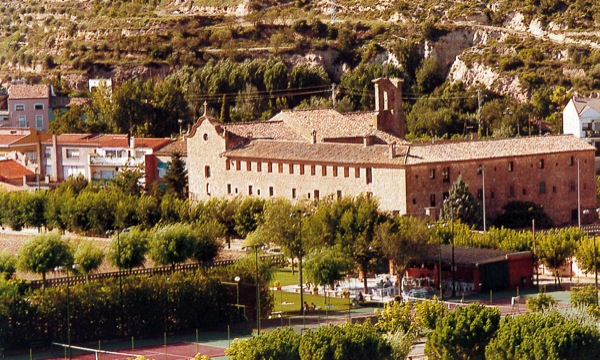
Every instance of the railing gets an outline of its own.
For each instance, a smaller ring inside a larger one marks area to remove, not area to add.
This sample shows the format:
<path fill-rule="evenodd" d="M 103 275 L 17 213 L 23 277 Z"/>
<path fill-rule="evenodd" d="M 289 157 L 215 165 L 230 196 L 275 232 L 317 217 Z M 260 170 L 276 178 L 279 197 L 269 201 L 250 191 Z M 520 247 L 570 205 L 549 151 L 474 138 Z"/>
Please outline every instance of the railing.
<path fill-rule="evenodd" d="M 46 279 L 46 287 L 60 286 L 65 285 L 72 285 L 89 281 L 100 281 L 105 279 L 132 276 L 144 276 L 163 275 L 170 274 L 174 272 L 180 273 L 181 272 L 195 271 L 199 269 L 212 269 L 218 267 L 231 265 L 238 261 L 237 259 L 231 259 L 229 260 L 218 260 L 207 263 L 200 263 L 178 264 L 173 267 L 169 266 L 137 269 L 118 271 L 89 274 L 86 279 L 86 275 L 76 275 Z M 283 255 L 261 255 L 261 261 L 270 260 L 275 265 L 284 265 L 287 261 Z M 32 289 L 42 288 L 43 280 L 34 280 L 29 283 Z"/>
<path fill-rule="evenodd" d="M 90 156 L 90 164 L 93 165 L 121 166 L 138 166 L 144 164 L 144 158 L 128 157 L 109 157 L 101 156 L 95 155 L 97 156 Z"/>

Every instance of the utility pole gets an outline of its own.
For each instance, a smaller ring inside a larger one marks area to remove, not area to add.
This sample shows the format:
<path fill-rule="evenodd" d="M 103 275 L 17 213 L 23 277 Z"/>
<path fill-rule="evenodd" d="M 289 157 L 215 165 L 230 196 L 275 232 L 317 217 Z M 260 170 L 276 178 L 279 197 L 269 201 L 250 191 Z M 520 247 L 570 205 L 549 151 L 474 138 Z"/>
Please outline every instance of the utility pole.
<path fill-rule="evenodd" d="M 481 93 L 481 89 L 476 89 L 477 95 L 478 108 L 477 112 L 478 130 L 478 131 L 480 138 L 483 134 L 482 129 L 481 112 L 482 100 Z"/>
<path fill-rule="evenodd" d="M 332 103 L 334 107 L 336 104 L 336 96 L 335 91 L 336 85 L 334 82 L 331 86 L 331 93 Z"/>

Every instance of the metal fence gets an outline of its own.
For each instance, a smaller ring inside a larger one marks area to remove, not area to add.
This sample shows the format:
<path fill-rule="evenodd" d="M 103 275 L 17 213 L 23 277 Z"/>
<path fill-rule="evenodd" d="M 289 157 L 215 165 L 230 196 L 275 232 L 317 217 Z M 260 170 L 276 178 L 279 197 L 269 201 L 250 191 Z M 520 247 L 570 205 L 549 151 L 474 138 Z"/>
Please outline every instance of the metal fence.
<path fill-rule="evenodd" d="M 85 275 L 73 275 L 46 279 L 45 287 L 49 287 L 67 285 L 72 285 L 89 281 L 99 281 L 110 278 L 115 278 L 131 276 L 149 276 L 170 274 L 174 272 L 182 272 L 195 271 L 199 269 L 211 269 L 231 265 L 238 261 L 237 259 L 232 259 L 228 260 L 218 260 L 207 263 L 198 263 L 178 264 L 173 267 L 169 266 L 135 269 L 119 271 L 107 272 L 90 274 L 86 277 Z M 282 265 L 287 263 L 287 259 L 282 255 L 262 255 L 260 260 L 265 261 L 269 260 L 275 265 Z M 43 287 L 43 280 L 34 280 L 30 282 L 31 288 L 35 289 Z"/>

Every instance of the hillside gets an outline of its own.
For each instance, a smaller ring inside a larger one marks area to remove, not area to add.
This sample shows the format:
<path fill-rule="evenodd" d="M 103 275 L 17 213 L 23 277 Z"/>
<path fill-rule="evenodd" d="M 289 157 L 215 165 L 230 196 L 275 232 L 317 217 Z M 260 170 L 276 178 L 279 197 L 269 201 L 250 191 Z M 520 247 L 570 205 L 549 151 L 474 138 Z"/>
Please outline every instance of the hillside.
<path fill-rule="evenodd" d="M 420 96 L 431 94 L 443 81 L 434 81 L 432 86 L 419 88 L 412 85 L 419 82 L 417 71 L 428 58 L 435 59 L 441 75 L 447 84 L 460 83 L 466 88 L 486 88 L 489 98 L 508 97 L 519 103 L 528 102 L 540 90 L 558 91 L 559 100 L 553 101 L 557 107 L 572 93 L 591 94 L 600 88 L 600 6 L 593 0 L 564 1 L 560 0 L 499 0 L 492 3 L 481 1 L 402 0 L 398 1 L 298 0 L 294 1 L 144 0 L 97 0 L 85 1 L 53 0 L 49 1 L 5 1 L 1 6 L 0 78 L 3 84 L 18 78 L 31 82 L 47 81 L 65 89 L 86 90 L 88 78 L 112 78 L 116 84 L 130 78 L 160 79 L 187 65 L 201 68 L 208 60 L 226 58 L 238 62 L 248 58 L 279 56 L 291 67 L 299 63 L 321 64 L 332 81 L 338 83 L 342 74 L 360 64 L 374 63 L 398 65 L 405 73 L 406 88 Z M 549 109 L 542 117 L 550 116 L 558 109 Z"/>

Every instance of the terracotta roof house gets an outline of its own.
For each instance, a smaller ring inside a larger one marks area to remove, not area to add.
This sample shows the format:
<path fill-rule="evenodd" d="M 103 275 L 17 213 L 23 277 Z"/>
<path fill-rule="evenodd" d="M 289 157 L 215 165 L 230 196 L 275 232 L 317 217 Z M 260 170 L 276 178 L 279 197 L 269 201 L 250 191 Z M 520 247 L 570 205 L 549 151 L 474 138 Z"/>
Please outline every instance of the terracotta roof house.
<path fill-rule="evenodd" d="M 0 182 L 6 183 L 17 186 L 22 186 L 28 181 L 33 181 L 35 177 L 35 173 L 21 164 L 14 160 L 10 160 L 0 160 Z"/>
<path fill-rule="evenodd" d="M 593 221 L 593 215 L 582 213 L 581 209 L 595 208 L 595 190 L 594 147 L 570 135 L 526 137 L 499 140 L 453 141 L 434 143 L 412 143 L 405 140 L 406 122 L 401 103 L 401 82 L 395 79 L 375 79 L 375 111 L 347 114 L 341 114 L 334 110 L 285 110 L 265 122 L 222 124 L 205 114 L 192 126 L 187 143 L 187 150 L 190 198 L 195 201 L 206 200 L 216 196 L 221 197 L 237 196 L 284 197 L 294 201 L 363 194 L 377 198 L 381 209 L 403 215 L 426 216 L 437 219 L 443 202 L 456 179 L 461 176 L 483 205 L 489 220 L 503 213 L 503 206 L 510 201 L 529 201 L 542 205 L 555 224 Z"/>
<path fill-rule="evenodd" d="M 161 182 L 169 168 L 172 155 L 178 152 L 185 164 L 187 161 L 187 136 L 181 136 L 172 142 L 156 151 L 151 154 L 147 154 L 145 157 L 145 172 L 146 184 L 149 185 L 157 181 Z"/>
<path fill-rule="evenodd" d="M 30 127 L 43 131 L 47 131 L 49 127 L 49 122 L 55 120 L 54 109 L 65 110 L 73 104 L 80 104 L 85 103 L 88 99 L 78 99 L 55 95 L 51 86 L 43 83 L 38 85 L 10 85 L 8 89 L 8 120 L 0 121 L 0 126 L 22 128 Z"/>
<path fill-rule="evenodd" d="M 124 134 L 64 134 L 55 135 L 48 141 L 43 142 L 43 155 L 42 163 L 43 173 L 51 182 L 60 182 L 71 176 L 83 175 L 87 179 L 93 181 L 104 181 L 112 179 L 118 171 L 129 169 L 140 169 L 144 173 L 145 161 L 145 156 L 164 147 L 173 141 L 169 138 L 138 138 Z"/>

